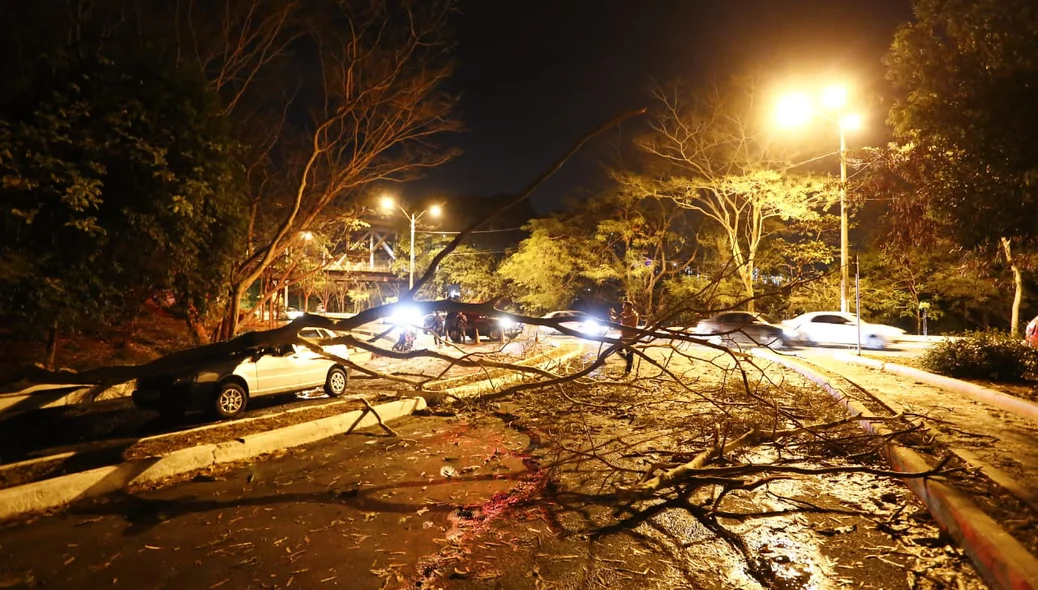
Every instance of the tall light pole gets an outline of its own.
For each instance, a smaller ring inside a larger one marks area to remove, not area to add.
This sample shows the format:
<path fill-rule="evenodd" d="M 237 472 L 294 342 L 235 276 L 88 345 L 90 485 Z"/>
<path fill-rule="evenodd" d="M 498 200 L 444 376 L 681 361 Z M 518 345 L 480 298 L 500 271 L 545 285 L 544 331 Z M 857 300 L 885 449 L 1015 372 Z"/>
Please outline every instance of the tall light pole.
<path fill-rule="evenodd" d="M 778 106 L 778 118 L 784 125 L 800 125 L 806 123 L 814 114 L 835 123 L 839 130 L 839 150 L 840 180 L 839 187 L 840 209 L 840 310 L 845 313 L 849 311 L 849 240 L 847 194 L 847 158 L 846 131 L 857 129 L 861 124 L 861 116 L 845 113 L 848 92 L 844 86 L 829 86 L 823 93 L 821 99 L 822 106 L 827 110 L 837 114 L 835 118 L 816 108 L 813 101 L 804 94 L 793 94 L 782 99 Z"/>
<path fill-rule="evenodd" d="M 416 214 L 412 212 L 410 213 L 401 206 L 397 205 L 394 199 L 388 196 L 383 196 L 380 203 L 382 210 L 387 213 L 391 213 L 394 207 L 398 208 L 410 222 L 410 241 L 409 290 L 413 289 L 414 283 L 415 257 L 415 235 L 417 222 L 427 213 L 433 217 L 437 217 L 441 214 L 442 210 L 440 206 L 435 204 L 424 210 Z"/>

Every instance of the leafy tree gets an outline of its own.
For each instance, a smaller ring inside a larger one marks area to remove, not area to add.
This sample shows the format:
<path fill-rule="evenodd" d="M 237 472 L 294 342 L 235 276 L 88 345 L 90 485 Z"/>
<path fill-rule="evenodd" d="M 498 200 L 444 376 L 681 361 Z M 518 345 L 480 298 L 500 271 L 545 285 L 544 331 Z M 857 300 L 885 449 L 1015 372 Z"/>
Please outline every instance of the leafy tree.
<path fill-rule="evenodd" d="M 114 62 L 102 56 L 53 55 L 33 84 L 0 105 L 0 194 L 5 205 L 0 214 L 4 234 L 0 246 L 0 307 L 18 318 L 17 326 L 44 326 L 51 329 L 52 351 L 58 328 L 77 328 L 93 320 L 132 321 L 147 300 L 161 292 L 170 293 L 181 311 L 202 316 L 221 300 L 222 286 L 240 248 L 245 209 L 240 184 L 241 172 L 233 158 L 236 145 L 215 113 L 218 105 L 202 78 L 145 56 Z"/>
<path fill-rule="evenodd" d="M 501 264 L 499 272 L 514 285 L 517 295 L 517 300 L 532 314 L 567 308 L 582 288 L 591 283 L 583 273 L 592 250 L 589 245 L 586 227 L 572 222 L 572 218 L 562 213 L 548 218 L 531 220 L 524 228 L 531 235 L 521 242 L 518 250 Z"/>
<path fill-rule="evenodd" d="M 482 302 L 506 295 L 508 291 L 507 281 L 497 270 L 504 256 L 498 253 L 482 251 L 470 246 L 460 246 L 439 264 L 433 283 L 439 294 L 447 294 L 447 285 L 459 285 L 467 301 Z"/>
<path fill-rule="evenodd" d="M 1024 282 L 1021 255 L 1033 250 L 1038 209 L 1038 145 L 1032 140 L 1038 121 L 1038 45 L 1038 8 L 1029 0 L 915 0 L 915 22 L 899 28 L 887 58 L 888 76 L 899 96 L 889 113 L 896 137 L 918 161 L 917 189 L 926 205 L 926 216 L 964 247 L 990 252 L 1001 251 L 1013 274 L 1015 290 L 1010 329 L 1017 334 Z"/>
<path fill-rule="evenodd" d="M 646 193 L 672 199 L 678 205 L 695 212 L 719 230 L 724 239 L 725 253 L 740 280 L 749 309 L 753 310 L 759 260 L 770 240 L 796 223 L 817 223 L 823 219 L 823 213 L 835 199 L 835 194 L 823 180 L 788 174 L 789 156 L 772 146 L 762 124 L 752 85 L 734 82 L 726 86 L 709 89 L 688 98 L 680 86 L 656 90 L 657 107 L 651 117 L 652 132 L 638 139 L 637 143 L 650 158 L 650 173 L 632 178 L 628 183 Z"/>
<path fill-rule="evenodd" d="M 668 282 L 687 273 L 695 257 L 694 229 L 688 213 L 668 199 L 642 194 L 622 185 L 615 190 L 600 194 L 548 219 L 535 220 L 526 227 L 532 235 L 520 244 L 519 250 L 501 265 L 500 273 L 511 281 L 519 292 L 519 301 L 535 312 L 566 308 L 589 288 L 612 286 L 651 317 L 659 314 L 667 304 Z"/>

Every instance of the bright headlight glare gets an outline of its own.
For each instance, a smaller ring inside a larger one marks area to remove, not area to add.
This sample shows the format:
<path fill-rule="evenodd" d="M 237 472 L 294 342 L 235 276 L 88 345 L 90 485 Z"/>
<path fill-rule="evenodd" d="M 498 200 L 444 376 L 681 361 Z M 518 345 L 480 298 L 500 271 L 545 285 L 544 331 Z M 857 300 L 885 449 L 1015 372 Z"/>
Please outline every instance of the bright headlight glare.
<path fill-rule="evenodd" d="M 516 323 L 512 318 L 503 317 L 498 319 L 498 324 L 504 329 L 510 329 L 514 327 Z"/>
<path fill-rule="evenodd" d="M 395 307 L 389 318 L 390 323 L 398 326 L 407 325 L 420 325 L 422 317 L 421 314 L 417 308 L 413 306 L 402 306 Z"/>
<path fill-rule="evenodd" d="M 600 332 L 602 328 L 601 324 L 594 320 L 587 320 L 581 324 L 581 331 L 587 334 L 596 334 Z"/>

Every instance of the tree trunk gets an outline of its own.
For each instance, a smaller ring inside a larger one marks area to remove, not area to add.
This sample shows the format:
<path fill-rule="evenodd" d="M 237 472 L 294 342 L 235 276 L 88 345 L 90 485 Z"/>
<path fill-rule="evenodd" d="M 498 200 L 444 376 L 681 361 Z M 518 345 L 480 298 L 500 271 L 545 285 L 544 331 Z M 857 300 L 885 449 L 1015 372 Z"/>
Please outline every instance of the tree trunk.
<path fill-rule="evenodd" d="M 240 311 L 240 303 L 244 290 L 240 282 L 231 287 L 231 295 L 227 310 L 219 336 L 219 340 L 229 340 L 235 336 L 238 328 Z"/>
<path fill-rule="evenodd" d="M 1010 333 L 1012 337 L 1020 337 L 1020 307 L 1022 302 L 1023 290 L 1023 283 L 1022 272 L 1016 261 L 1013 257 L 1010 239 L 1003 237 L 1001 243 L 1006 259 L 1007 263 L 1010 267 L 1013 275 L 1014 289 L 1014 295 L 1011 313 L 1011 320 Z"/>
<path fill-rule="evenodd" d="M 210 334 L 193 306 L 189 305 L 185 316 L 185 320 L 188 326 L 195 338 L 197 344 L 202 345 L 210 343 L 211 339 Z M 222 327 L 217 330 L 223 331 Z"/>
<path fill-rule="evenodd" d="M 745 293 L 748 300 L 746 307 L 747 311 L 751 312 L 755 312 L 755 293 L 752 273 L 752 269 L 748 269 L 748 272 L 741 272 Z"/>
<path fill-rule="evenodd" d="M 58 344 L 59 328 L 56 320 L 52 325 L 51 329 L 49 330 L 45 366 L 49 370 L 54 370 L 56 359 L 56 355 Z"/>

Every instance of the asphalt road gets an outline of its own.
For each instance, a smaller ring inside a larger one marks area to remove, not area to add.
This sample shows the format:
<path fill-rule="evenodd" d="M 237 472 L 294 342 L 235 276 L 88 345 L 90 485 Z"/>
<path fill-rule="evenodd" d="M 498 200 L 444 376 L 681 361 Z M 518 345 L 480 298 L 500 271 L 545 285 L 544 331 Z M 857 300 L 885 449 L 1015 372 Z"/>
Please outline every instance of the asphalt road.
<path fill-rule="evenodd" d="M 535 430 L 510 426 L 503 418 L 550 432 L 557 427 L 550 405 L 533 395 L 526 406 L 503 409 L 496 415 L 409 418 L 393 425 L 400 438 L 369 435 L 340 436 L 259 462 L 159 489 L 77 505 L 67 512 L 0 528 L 0 587 L 263 588 L 536 588 L 559 587 L 662 588 L 687 587 L 690 578 L 703 581 L 731 579 L 733 567 L 720 544 L 695 523 L 666 512 L 647 530 L 624 536 L 591 538 L 586 527 L 614 521 L 613 506 L 582 502 L 563 508 L 543 462 L 550 453 Z M 762 558 L 793 577 L 780 588 L 801 589 L 822 568 L 856 587 L 905 588 L 904 556 L 888 556 L 894 565 L 867 558 L 892 541 L 863 523 L 826 517 L 815 524 L 795 518 L 775 523 L 749 524 L 747 530 Z M 609 409 L 584 426 L 612 438 L 618 427 L 641 429 L 656 422 Z M 868 488 L 849 480 L 843 489 L 863 502 L 880 502 L 869 509 L 895 510 L 902 492 L 890 487 Z M 824 557 L 816 557 L 817 535 L 806 546 L 799 541 L 815 527 L 827 531 L 821 540 L 832 545 Z M 581 463 L 558 466 L 583 477 Z M 623 361 L 613 358 L 606 371 L 617 371 Z M 586 411 L 612 404 L 608 396 Z M 911 535 L 931 543 L 932 532 Z M 734 587 L 716 581 L 702 587 Z"/>
<path fill-rule="evenodd" d="M 532 473 L 522 461 L 529 440 L 509 429 L 493 429 L 449 418 L 410 418 L 393 425 L 402 438 L 357 435 L 337 437 L 277 458 L 156 491 L 77 506 L 66 513 L 0 529 L 0 588 L 37 586 L 75 588 L 377 588 L 427 577 L 431 567 L 449 574 L 471 528 L 486 521 L 478 509 L 499 494 L 506 495 Z"/>

